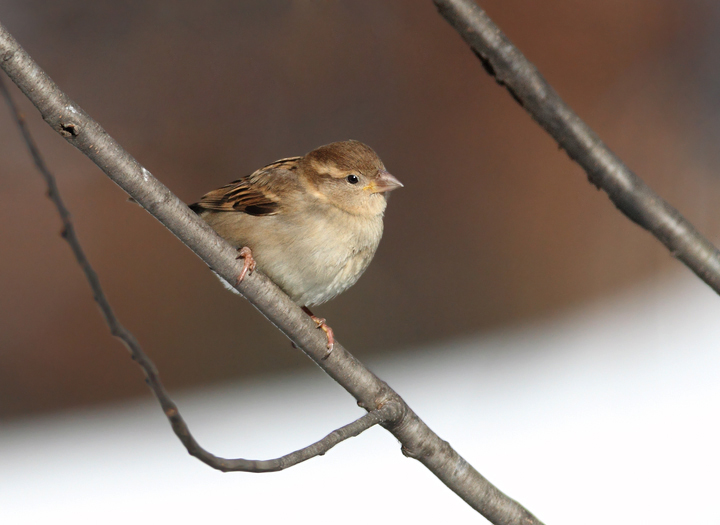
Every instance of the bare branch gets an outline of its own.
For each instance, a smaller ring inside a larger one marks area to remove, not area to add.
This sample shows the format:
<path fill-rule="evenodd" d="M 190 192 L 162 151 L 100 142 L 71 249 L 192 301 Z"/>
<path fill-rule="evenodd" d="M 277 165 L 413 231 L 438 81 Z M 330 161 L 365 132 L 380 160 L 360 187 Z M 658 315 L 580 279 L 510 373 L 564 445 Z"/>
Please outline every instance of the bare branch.
<path fill-rule="evenodd" d="M 393 417 L 382 424 L 401 442 L 403 454 L 421 462 L 453 491 L 491 522 L 500 525 L 541 524 L 533 515 L 486 480 L 451 447 L 431 430 L 390 387 L 374 375 L 337 342 L 331 355 L 326 360 L 326 339 L 324 333 L 316 329 L 315 323 L 272 282 L 259 272 L 253 272 L 235 288 L 328 374 L 356 398 L 359 405 L 369 411 L 381 411 L 376 417 Z M 234 283 L 242 267 L 236 259 L 236 251 L 145 169 L 59 88 L 30 57 L 4 27 L 0 24 L 0 66 L 38 109 L 45 121 L 71 144 L 90 158 L 117 184 L 172 232 L 228 283 Z M 173 403 L 158 397 L 176 432 L 185 425 Z M 373 417 L 360 420 L 336 432 L 350 434 L 373 422 Z M 152 376 L 151 387 L 162 388 L 155 369 L 149 361 L 140 364 Z M 335 438 L 332 434 L 320 443 L 327 447 Z M 382 412 L 387 405 L 395 406 Z"/>
<path fill-rule="evenodd" d="M 485 69 L 500 85 L 505 86 L 513 98 L 531 115 L 586 172 L 591 183 L 606 192 L 617 208 L 633 221 L 650 232 L 670 250 L 671 254 L 680 260 L 715 291 L 720 294 L 720 253 L 714 245 L 700 234 L 694 226 L 650 188 L 619 159 L 560 97 L 533 65 L 508 39 L 480 7 L 471 0 L 433 0 L 441 15 L 450 23 L 477 55 Z"/>
<path fill-rule="evenodd" d="M 182 435 L 176 429 L 176 434 L 178 435 L 190 454 L 212 467 L 225 472 L 238 471 L 258 473 L 275 472 L 291 467 L 314 457 L 323 455 L 338 443 L 356 436 L 375 425 L 389 422 L 394 420 L 401 414 L 402 406 L 398 403 L 393 401 L 376 410 L 371 411 L 355 421 L 332 432 L 319 441 L 304 448 L 276 459 L 266 460 L 226 459 L 215 456 L 199 446 L 190 434 Z"/>

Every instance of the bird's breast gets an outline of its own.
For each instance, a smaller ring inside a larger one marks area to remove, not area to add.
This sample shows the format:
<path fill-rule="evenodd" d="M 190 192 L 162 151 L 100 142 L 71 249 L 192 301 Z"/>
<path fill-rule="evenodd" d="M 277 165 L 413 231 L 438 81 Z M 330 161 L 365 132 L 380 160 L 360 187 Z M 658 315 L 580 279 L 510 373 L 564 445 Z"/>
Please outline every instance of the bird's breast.
<path fill-rule="evenodd" d="M 311 218 L 306 214 L 267 217 L 276 221 L 276 228 L 265 229 L 265 236 L 254 241 L 251 247 L 259 267 L 298 304 L 308 306 L 324 303 L 354 285 L 370 263 L 377 249 L 383 230 L 382 216 L 374 217 L 358 217 L 339 212 L 319 217 L 317 213 Z"/>

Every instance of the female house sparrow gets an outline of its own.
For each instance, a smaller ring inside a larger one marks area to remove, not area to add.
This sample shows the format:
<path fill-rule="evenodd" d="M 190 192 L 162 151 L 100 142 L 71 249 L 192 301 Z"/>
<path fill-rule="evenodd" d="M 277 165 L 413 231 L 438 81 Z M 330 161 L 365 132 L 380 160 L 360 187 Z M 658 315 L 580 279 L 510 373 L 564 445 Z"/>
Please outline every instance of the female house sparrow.
<path fill-rule="evenodd" d="M 314 316 L 307 307 L 324 303 L 352 286 L 367 268 L 375 253 L 383 232 L 383 214 L 387 204 L 386 193 L 403 186 L 394 176 L 388 173 L 376 153 L 368 146 L 358 141 L 348 140 L 319 147 L 303 156 L 279 160 L 260 169 L 248 176 L 208 193 L 190 207 L 220 235 L 239 250 L 239 258 L 244 258 L 244 266 L 237 283 L 257 266 L 313 318 L 328 336 L 328 356 L 334 343 L 333 333 L 324 320 Z"/>

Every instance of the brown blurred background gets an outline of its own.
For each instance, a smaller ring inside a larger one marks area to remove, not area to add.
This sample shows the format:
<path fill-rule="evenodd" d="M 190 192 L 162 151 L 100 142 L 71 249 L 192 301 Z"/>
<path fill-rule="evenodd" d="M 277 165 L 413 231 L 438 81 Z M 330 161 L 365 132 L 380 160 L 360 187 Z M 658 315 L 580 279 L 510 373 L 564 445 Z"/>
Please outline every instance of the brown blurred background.
<path fill-rule="evenodd" d="M 427 1 L 157 1 L 153 2 L 6 0 L 0 4 L 0 20 L 56 82 L 157 177 L 188 202 L 277 158 L 302 154 L 321 144 L 354 137 L 371 145 L 406 186 L 391 198 L 383 243 L 372 265 L 356 287 L 316 311 L 327 318 L 341 341 L 360 358 L 545 317 L 680 267 L 657 242 L 623 217 L 543 131 L 488 77 L 473 54 Z M 710 1 L 631 0 L 575 1 L 484 0 L 480 3 L 572 106 L 633 169 L 714 240 L 720 238 L 718 156 L 720 9 Z M 225 291 L 197 258 L 114 185 L 93 164 L 55 135 L 13 86 L 13 90 L 60 185 L 84 245 L 118 313 L 155 360 L 168 387 L 177 388 L 312 365 L 248 304 Z M 0 414 L 3 418 L 148 394 L 138 369 L 109 335 L 71 252 L 59 236 L 59 222 L 4 105 L 0 106 L 0 138 Z"/>

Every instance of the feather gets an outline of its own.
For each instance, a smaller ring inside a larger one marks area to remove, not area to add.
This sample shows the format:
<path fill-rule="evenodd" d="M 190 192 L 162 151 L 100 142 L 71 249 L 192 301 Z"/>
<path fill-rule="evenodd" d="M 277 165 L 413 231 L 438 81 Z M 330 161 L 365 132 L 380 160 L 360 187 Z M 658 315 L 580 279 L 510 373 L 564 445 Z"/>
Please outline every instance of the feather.
<path fill-rule="evenodd" d="M 240 212 L 256 216 L 276 215 L 279 211 L 280 205 L 276 196 L 270 188 L 278 188 L 295 183 L 291 172 L 297 169 L 298 162 L 303 157 L 292 157 L 279 160 L 260 169 L 248 176 L 230 183 L 203 196 L 199 202 L 190 205 L 191 209 L 197 213 L 207 210 L 222 212 Z"/>

